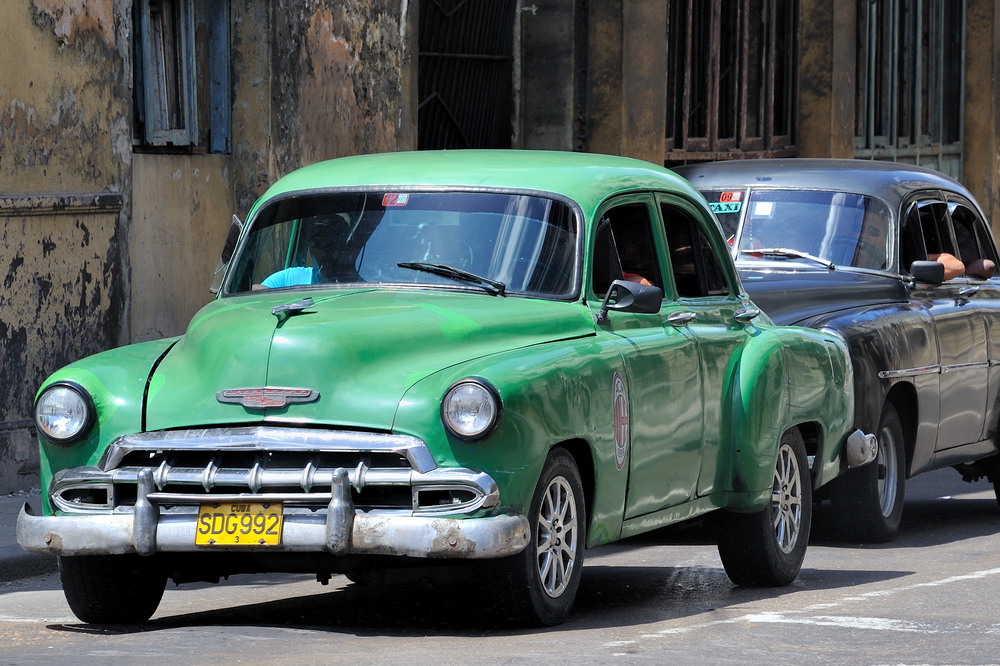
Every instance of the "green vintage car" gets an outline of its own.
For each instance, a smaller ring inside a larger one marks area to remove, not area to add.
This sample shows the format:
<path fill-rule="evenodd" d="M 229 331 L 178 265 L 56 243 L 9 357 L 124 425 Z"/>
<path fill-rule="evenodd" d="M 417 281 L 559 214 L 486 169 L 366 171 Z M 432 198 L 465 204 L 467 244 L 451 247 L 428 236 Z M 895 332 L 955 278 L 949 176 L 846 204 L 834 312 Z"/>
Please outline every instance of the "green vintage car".
<path fill-rule="evenodd" d="M 697 191 L 663 167 L 625 158 L 561 152 L 458 151 L 379 154 L 338 159 L 299 169 L 276 182 L 236 227 L 216 298 L 197 313 L 182 337 L 137 344 L 89 357 L 58 371 L 42 385 L 36 399 L 44 504 L 41 517 L 26 507 L 18 521 L 18 541 L 29 551 L 59 555 L 62 584 L 72 610 L 85 623 L 144 622 L 159 603 L 166 582 L 210 581 L 246 571 L 314 572 L 322 583 L 338 572 L 358 580 L 372 570 L 435 563 L 472 567 L 497 618 L 554 625 L 567 617 L 576 594 L 586 549 L 717 510 L 721 559 L 732 581 L 746 585 L 786 585 L 797 576 L 807 546 L 813 489 L 875 456 L 875 438 L 850 429 L 854 399 L 850 362 L 843 340 L 821 331 L 775 326 L 744 294 L 716 220 Z"/>

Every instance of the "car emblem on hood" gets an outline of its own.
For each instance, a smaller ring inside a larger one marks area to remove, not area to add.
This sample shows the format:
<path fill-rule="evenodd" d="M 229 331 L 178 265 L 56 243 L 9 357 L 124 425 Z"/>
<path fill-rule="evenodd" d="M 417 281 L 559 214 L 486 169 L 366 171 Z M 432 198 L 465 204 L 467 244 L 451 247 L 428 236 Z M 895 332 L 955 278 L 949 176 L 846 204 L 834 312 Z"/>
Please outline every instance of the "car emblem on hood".
<path fill-rule="evenodd" d="M 319 398 L 319 393 L 314 390 L 303 388 L 271 387 L 252 387 L 250 388 L 238 388 L 224 390 L 216 393 L 217 400 L 222 403 L 240 404 L 246 408 L 257 409 L 266 409 L 281 408 L 291 403 L 307 403 L 315 401 Z"/>

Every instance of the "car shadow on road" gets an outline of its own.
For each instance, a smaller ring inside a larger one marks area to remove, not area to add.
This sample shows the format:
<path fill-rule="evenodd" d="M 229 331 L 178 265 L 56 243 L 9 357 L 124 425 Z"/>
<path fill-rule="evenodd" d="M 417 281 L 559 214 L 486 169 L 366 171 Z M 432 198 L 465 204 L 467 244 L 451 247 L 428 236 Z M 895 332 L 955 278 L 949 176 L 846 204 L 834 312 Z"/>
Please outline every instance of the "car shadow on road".
<path fill-rule="evenodd" d="M 589 551 L 573 613 L 565 624 L 550 628 L 516 626 L 490 612 L 489 598 L 478 591 L 484 588 L 477 569 L 461 568 L 428 572 L 422 581 L 397 577 L 376 584 L 351 584 L 336 576 L 329 591 L 195 612 L 159 617 L 141 626 L 49 625 L 51 630 L 104 635 L 118 635 L 208 626 L 283 627 L 360 636 L 405 637 L 434 635 L 466 637 L 516 635 L 629 626 L 699 616 L 805 590 L 844 588 L 904 576 L 912 572 L 804 569 L 799 579 L 786 588 L 743 588 L 735 586 L 726 575 L 710 538 L 710 523 L 694 523 L 681 528 L 667 528 Z M 237 576 L 224 585 L 242 584 L 265 585 L 274 578 Z M 183 594 L 197 595 L 206 585 L 184 585 Z M 677 561 L 678 566 L 662 566 L 663 561 Z"/>
<path fill-rule="evenodd" d="M 874 549 L 929 547 L 1000 533 L 1000 508 L 994 499 L 985 499 L 944 497 L 930 499 L 906 500 L 902 520 L 897 538 L 887 543 L 873 544 L 860 544 L 844 537 L 838 533 L 831 515 L 833 509 L 827 504 L 818 505 L 814 511 L 813 528 L 810 540 L 811 547 L 821 545 L 830 547 Z"/>
<path fill-rule="evenodd" d="M 337 577 L 330 591 L 162 617 L 137 626 L 49 625 L 51 630 L 109 635 L 151 632 L 197 626 L 241 626 L 286 627 L 363 636 L 499 636 L 638 625 L 711 614 L 798 592 L 850 588 L 912 575 L 911 571 L 867 570 L 865 552 L 875 549 L 930 547 L 1000 533 L 1000 512 L 995 499 L 978 496 L 923 497 L 907 501 L 898 540 L 885 544 L 859 544 L 841 540 L 833 528 L 829 504 L 816 505 L 809 549 L 837 548 L 844 567 L 810 568 L 810 555 L 796 582 L 785 588 L 742 588 L 731 584 L 715 552 L 714 525 L 710 518 L 691 521 L 638 536 L 590 551 L 573 613 L 565 624 L 550 628 L 515 627 L 489 612 L 489 599 L 478 592 L 483 586 L 471 567 L 430 572 L 420 579 L 393 578 L 377 584 L 349 584 Z M 254 585 L 267 585 L 274 577 L 249 577 Z M 197 595 L 199 586 L 184 586 L 185 594 Z M 664 560 L 678 562 L 677 566 L 660 566 Z M 248 578 L 238 576 L 227 586 Z"/>
<path fill-rule="evenodd" d="M 598 563 L 586 566 L 573 612 L 565 624 L 549 628 L 514 626 L 490 613 L 488 599 L 477 594 L 468 582 L 453 580 L 385 585 L 349 584 L 331 591 L 157 618 L 143 625 L 119 626 L 72 624 L 48 625 L 49 630 L 100 635 L 121 635 L 210 626 L 239 627 L 294 627 L 300 630 L 378 637 L 408 637 L 433 635 L 466 637 L 514 635 L 631 626 L 697 616 L 809 589 L 842 588 L 904 576 L 911 572 L 859 571 L 804 571 L 802 579 L 785 588 L 740 588 L 733 585 L 720 567 L 623 566 Z M 195 595 L 199 592 L 192 588 L 184 593 Z"/>

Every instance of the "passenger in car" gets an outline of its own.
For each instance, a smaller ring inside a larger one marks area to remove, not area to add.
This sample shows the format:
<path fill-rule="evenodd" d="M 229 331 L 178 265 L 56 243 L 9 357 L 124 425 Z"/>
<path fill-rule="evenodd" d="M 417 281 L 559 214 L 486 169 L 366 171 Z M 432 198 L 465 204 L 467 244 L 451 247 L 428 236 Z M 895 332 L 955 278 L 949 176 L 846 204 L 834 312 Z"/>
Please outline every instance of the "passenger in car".
<path fill-rule="evenodd" d="M 261 282 L 260 287 L 273 288 L 317 284 L 325 282 L 346 282 L 358 279 L 357 274 L 346 260 L 344 247 L 350 234 L 350 224 L 345 216 L 338 214 L 330 218 L 313 222 L 309 229 L 309 253 L 313 259 L 315 266 L 295 266 L 284 269 L 270 275 Z"/>
<path fill-rule="evenodd" d="M 966 272 L 965 264 L 952 254 L 943 252 L 941 253 L 934 253 L 928 254 L 928 260 L 940 262 L 944 265 L 944 279 L 949 280 L 964 275 Z"/>
<path fill-rule="evenodd" d="M 996 266 L 994 262 L 988 259 L 979 258 L 969 263 L 966 267 L 965 274 L 971 276 L 986 279 L 991 278 L 996 272 Z"/>
<path fill-rule="evenodd" d="M 966 226 L 966 223 L 957 220 L 954 227 L 956 237 L 961 255 L 965 263 L 964 273 L 969 276 L 987 279 L 992 277 L 996 272 L 996 265 L 992 260 L 981 257 L 972 229 Z"/>

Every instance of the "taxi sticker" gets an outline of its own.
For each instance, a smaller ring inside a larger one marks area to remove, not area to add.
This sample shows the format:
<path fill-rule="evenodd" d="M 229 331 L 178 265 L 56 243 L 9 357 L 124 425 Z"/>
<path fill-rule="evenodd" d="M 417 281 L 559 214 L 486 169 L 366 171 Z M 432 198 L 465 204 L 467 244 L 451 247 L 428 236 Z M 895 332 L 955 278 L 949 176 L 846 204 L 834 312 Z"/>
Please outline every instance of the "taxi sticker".
<path fill-rule="evenodd" d="M 408 202 L 408 194 L 404 193 L 386 193 L 383 198 L 382 203 L 382 207 L 405 206 Z"/>
<path fill-rule="evenodd" d="M 736 213 L 740 212 L 742 208 L 742 201 L 735 201 L 733 202 L 710 202 L 709 206 L 713 213 L 719 214 Z"/>
<path fill-rule="evenodd" d="M 718 193 L 718 200 L 710 202 L 710 209 L 717 214 L 724 214 L 739 213 L 742 208 L 743 191 L 739 190 L 733 191 L 723 191 Z"/>
<path fill-rule="evenodd" d="M 629 405 L 627 391 L 624 381 L 620 374 L 616 372 L 613 379 L 613 425 L 615 445 L 615 458 L 616 466 L 619 471 L 623 469 L 628 453 L 630 438 L 629 415 Z"/>

